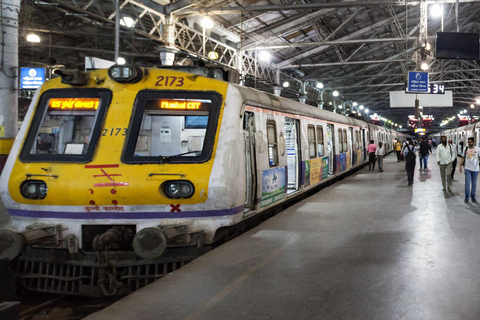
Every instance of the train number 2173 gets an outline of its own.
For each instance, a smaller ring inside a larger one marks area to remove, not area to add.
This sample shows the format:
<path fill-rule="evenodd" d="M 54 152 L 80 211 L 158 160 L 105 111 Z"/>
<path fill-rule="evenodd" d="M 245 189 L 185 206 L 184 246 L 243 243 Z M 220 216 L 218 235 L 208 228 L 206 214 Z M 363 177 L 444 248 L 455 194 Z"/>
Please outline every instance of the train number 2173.
<path fill-rule="evenodd" d="M 127 132 L 127 129 L 125 128 L 111 128 L 107 129 L 103 129 L 102 132 L 102 136 L 108 136 L 106 135 L 113 136 L 118 136 L 120 133 L 122 136 L 126 136 Z"/>
<path fill-rule="evenodd" d="M 159 87 L 166 86 L 174 86 L 180 87 L 184 85 L 184 77 L 166 76 L 158 76 L 157 79 L 157 83 L 156 81 L 155 86 L 161 86 Z"/>

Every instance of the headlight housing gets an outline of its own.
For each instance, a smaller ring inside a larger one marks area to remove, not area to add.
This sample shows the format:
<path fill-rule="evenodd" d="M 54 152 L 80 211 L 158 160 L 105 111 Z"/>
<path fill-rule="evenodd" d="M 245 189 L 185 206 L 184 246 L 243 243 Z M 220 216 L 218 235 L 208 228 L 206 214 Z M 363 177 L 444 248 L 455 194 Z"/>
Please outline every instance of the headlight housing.
<path fill-rule="evenodd" d="M 168 181 L 163 184 L 163 192 L 168 198 L 175 199 L 181 199 L 188 198 L 192 197 L 195 191 L 194 185 L 190 181 L 182 180 L 171 180 L 173 181 Z"/>
<path fill-rule="evenodd" d="M 109 77 L 113 80 L 117 82 L 124 83 L 136 83 L 141 80 L 143 76 L 143 72 L 141 68 L 137 66 L 123 65 L 114 65 L 109 68 L 108 73 Z"/>
<path fill-rule="evenodd" d="M 41 180 L 25 180 L 20 186 L 20 191 L 23 197 L 27 198 L 28 199 L 40 200 L 45 198 L 47 194 L 48 190 L 47 186 L 45 182 Z"/>

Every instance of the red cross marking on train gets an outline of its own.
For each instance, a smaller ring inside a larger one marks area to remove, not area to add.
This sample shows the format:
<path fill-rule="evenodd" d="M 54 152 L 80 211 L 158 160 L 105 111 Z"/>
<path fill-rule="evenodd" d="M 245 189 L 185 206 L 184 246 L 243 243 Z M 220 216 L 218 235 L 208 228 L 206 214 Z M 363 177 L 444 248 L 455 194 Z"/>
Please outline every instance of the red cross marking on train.
<path fill-rule="evenodd" d="M 94 187 L 101 187 L 122 186 L 129 186 L 129 182 L 114 182 L 114 180 L 112 177 L 118 176 L 122 176 L 122 174 L 110 174 L 108 173 L 103 169 L 108 168 L 118 168 L 120 164 L 105 164 L 103 165 L 85 165 L 85 169 L 100 169 L 100 171 L 104 174 L 97 175 L 93 175 L 94 178 L 100 177 L 104 177 L 108 178 L 111 182 L 112 183 L 96 183 L 95 182 Z"/>
<path fill-rule="evenodd" d="M 181 212 L 180 205 L 180 204 L 175 205 L 171 204 L 170 206 L 173 208 L 169 211 L 173 213 L 174 212 Z"/>

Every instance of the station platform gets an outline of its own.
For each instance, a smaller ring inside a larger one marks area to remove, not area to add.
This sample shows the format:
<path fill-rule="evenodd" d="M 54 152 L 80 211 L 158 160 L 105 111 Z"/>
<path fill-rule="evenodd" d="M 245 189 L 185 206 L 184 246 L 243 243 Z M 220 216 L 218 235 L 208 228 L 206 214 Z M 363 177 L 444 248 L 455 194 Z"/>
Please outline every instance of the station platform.
<path fill-rule="evenodd" d="M 464 202 L 464 176 L 457 171 L 451 193 L 443 192 L 435 155 L 430 157 L 428 172 L 418 170 L 418 159 L 413 186 L 408 186 L 403 162 L 398 163 L 393 154 L 384 160 L 384 172 L 369 171 L 368 166 L 357 173 L 288 208 L 252 230 L 204 255 L 182 268 L 101 311 L 88 316 L 86 320 L 129 319 L 189 319 L 392 319 L 480 319 L 480 205 Z"/>
<path fill-rule="evenodd" d="M 393 154 L 385 159 L 383 173 L 368 170 L 368 166 L 351 176 L 288 208 L 257 227 L 193 261 L 184 267 L 106 308 L 85 318 L 89 320 L 202 319 L 433 319 L 480 319 L 480 205 L 464 202 L 464 176 L 457 171 L 451 193 L 443 192 L 435 155 L 430 156 L 428 172 L 418 170 L 418 159 L 413 186 L 408 186 L 403 162 L 398 164 Z"/>

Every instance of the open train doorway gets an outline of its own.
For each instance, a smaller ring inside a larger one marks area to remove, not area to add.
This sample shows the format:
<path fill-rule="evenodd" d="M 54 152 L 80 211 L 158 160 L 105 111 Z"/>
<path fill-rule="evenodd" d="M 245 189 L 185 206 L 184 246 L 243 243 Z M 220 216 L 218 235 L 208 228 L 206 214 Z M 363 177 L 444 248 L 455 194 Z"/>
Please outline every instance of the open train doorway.
<path fill-rule="evenodd" d="M 331 124 L 327 124 L 327 138 L 328 158 L 328 174 L 333 176 L 334 172 L 334 142 L 333 144 L 334 138 L 334 126 Z"/>
<path fill-rule="evenodd" d="M 255 209 L 256 198 L 257 188 L 257 176 L 256 157 L 255 124 L 254 113 L 250 112 L 245 112 L 244 117 L 244 128 L 243 132 L 245 149 L 245 169 L 246 183 L 245 206 L 245 212 L 247 212 Z"/>
<path fill-rule="evenodd" d="M 300 171 L 300 144 L 299 137 L 300 139 L 299 129 L 300 127 L 298 119 L 285 118 L 285 138 L 287 157 L 287 167 L 288 169 L 287 174 L 288 180 L 287 189 L 287 193 L 291 193 L 299 190 L 300 183 L 299 179 Z"/>
<path fill-rule="evenodd" d="M 367 157 L 366 148 L 366 134 L 365 129 L 362 129 L 362 147 L 363 161 L 366 161 Z"/>

